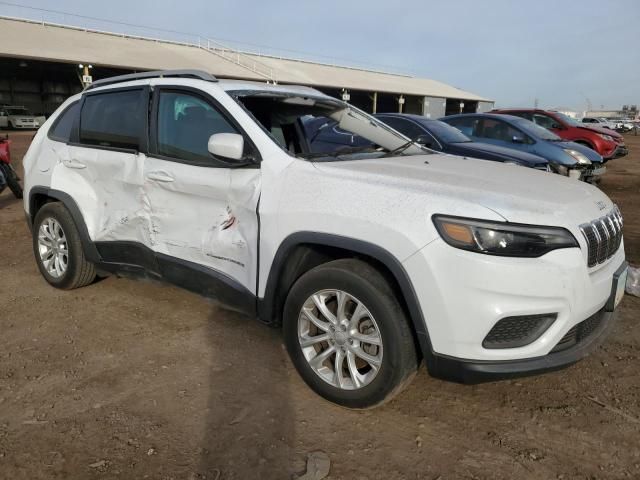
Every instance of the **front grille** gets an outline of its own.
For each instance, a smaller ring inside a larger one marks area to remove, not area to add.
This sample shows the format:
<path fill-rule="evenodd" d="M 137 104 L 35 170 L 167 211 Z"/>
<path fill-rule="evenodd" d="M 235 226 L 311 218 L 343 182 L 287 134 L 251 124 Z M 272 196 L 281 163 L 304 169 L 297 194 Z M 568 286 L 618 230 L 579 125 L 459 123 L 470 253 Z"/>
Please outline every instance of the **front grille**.
<path fill-rule="evenodd" d="M 567 332 L 551 351 L 551 353 L 561 351 L 569 348 L 584 340 L 593 334 L 593 333 L 601 324 L 603 317 L 602 312 L 598 312 L 585 320 L 577 324 Z"/>
<path fill-rule="evenodd" d="M 607 215 L 591 222 L 580 226 L 582 232 L 587 243 L 588 262 L 588 266 L 591 267 L 604 262 L 615 254 L 620 246 L 622 239 L 623 220 L 620 211 L 616 205 L 614 209 Z"/>
<path fill-rule="evenodd" d="M 482 344 L 484 348 L 490 349 L 513 348 L 524 346 L 538 339 L 549 327 L 554 322 L 557 317 L 556 313 L 550 314 L 543 314 L 516 316 L 503 318 L 496 323 L 484 339 Z"/>

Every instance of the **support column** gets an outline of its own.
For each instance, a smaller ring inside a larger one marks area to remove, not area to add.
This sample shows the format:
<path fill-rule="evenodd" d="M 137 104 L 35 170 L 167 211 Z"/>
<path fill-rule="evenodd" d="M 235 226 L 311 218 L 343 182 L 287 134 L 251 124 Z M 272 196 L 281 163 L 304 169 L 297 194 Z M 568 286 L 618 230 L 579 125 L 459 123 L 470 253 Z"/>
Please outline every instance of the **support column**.
<path fill-rule="evenodd" d="M 377 113 L 377 92 L 373 92 L 372 101 L 372 113 L 375 114 Z"/>
<path fill-rule="evenodd" d="M 398 112 L 401 113 L 403 112 L 403 108 L 405 101 L 405 99 L 403 95 L 399 95 L 401 96 L 398 99 Z"/>

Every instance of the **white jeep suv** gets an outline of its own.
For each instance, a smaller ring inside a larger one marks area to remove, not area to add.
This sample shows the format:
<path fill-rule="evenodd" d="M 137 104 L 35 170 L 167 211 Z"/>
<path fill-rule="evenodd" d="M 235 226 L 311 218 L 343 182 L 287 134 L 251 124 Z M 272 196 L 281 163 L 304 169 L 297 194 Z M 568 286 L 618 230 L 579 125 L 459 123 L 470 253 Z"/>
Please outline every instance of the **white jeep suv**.
<path fill-rule="evenodd" d="M 122 76 L 100 81 L 65 102 L 37 133 L 25 158 L 25 204 L 36 260 L 43 277 L 56 288 L 72 289 L 92 283 L 97 273 L 139 275 L 169 282 L 217 300 L 281 329 L 294 365 L 308 385 L 325 398 L 352 409 L 378 405 L 400 391 L 414 375 L 423 358 L 431 375 L 468 383 L 553 370 L 577 361 L 602 340 L 612 323 L 612 313 L 623 293 L 626 269 L 622 237 L 622 218 L 616 206 L 597 188 L 574 180 L 509 164 L 437 154 L 418 145 L 357 108 L 308 88 L 222 80 L 197 71 L 166 71 Z M 337 121 L 340 129 L 375 145 L 336 148 L 318 141 L 318 132 Z"/>

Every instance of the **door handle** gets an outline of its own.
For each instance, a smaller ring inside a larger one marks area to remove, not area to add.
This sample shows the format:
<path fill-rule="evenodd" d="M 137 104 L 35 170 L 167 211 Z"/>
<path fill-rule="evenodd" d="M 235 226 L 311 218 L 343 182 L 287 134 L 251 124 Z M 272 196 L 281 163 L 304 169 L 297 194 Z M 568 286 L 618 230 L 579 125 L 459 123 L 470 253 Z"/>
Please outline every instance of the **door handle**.
<path fill-rule="evenodd" d="M 173 182 L 174 178 L 171 176 L 163 172 L 151 172 L 147 174 L 147 179 L 153 180 L 161 182 Z"/>
<path fill-rule="evenodd" d="M 86 168 L 86 164 L 75 159 L 67 159 L 62 162 L 66 167 L 76 169 L 82 169 Z"/>

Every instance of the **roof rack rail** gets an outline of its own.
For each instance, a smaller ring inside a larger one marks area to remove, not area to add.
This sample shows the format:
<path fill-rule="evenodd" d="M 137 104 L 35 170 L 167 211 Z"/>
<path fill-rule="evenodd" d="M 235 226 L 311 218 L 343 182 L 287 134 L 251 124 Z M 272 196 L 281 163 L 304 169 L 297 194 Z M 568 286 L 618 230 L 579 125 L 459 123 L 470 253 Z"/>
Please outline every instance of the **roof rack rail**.
<path fill-rule="evenodd" d="M 203 80 L 211 82 L 215 82 L 219 81 L 216 77 L 204 71 L 192 69 L 185 69 L 183 70 L 161 70 L 121 75 L 107 78 L 95 81 L 86 87 L 85 90 L 108 85 L 130 81 L 153 78 L 176 78 L 190 78 Z"/>

